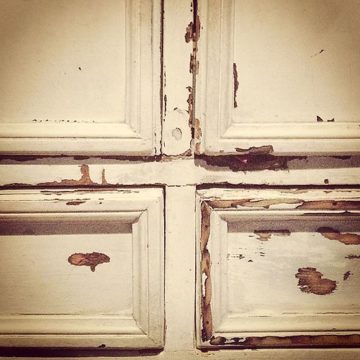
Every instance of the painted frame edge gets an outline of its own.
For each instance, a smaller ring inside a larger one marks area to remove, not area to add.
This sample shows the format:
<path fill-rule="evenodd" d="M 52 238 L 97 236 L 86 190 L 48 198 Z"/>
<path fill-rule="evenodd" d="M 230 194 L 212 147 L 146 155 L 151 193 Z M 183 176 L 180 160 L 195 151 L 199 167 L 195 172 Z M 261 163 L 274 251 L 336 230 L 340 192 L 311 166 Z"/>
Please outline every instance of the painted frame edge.
<path fill-rule="evenodd" d="M 334 212 L 338 213 L 341 209 L 346 212 L 350 211 L 360 214 L 360 189 L 349 189 L 328 191 L 319 189 L 299 190 L 278 189 L 274 190 L 244 190 L 244 195 L 241 199 L 238 192 L 243 190 L 214 188 L 206 190 L 197 190 L 196 215 L 197 220 L 196 239 L 197 278 L 196 285 L 196 332 L 197 348 L 202 350 L 219 349 L 255 349 L 323 347 L 360 347 L 360 331 L 338 331 L 334 332 L 324 331 L 319 336 L 319 332 L 304 332 L 284 333 L 280 336 L 273 332 L 255 333 L 244 336 L 231 334 L 231 336 L 222 335 L 214 336 L 211 305 L 212 288 L 211 281 L 211 255 L 208 250 L 207 246 L 210 240 L 211 226 L 211 215 L 213 211 L 230 209 L 234 211 L 238 207 L 248 203 L 251 209 L 260 211 L 274 206 L 274 209 L 281 209 L 282 200 L 287 205 L 291 203 L 314 212 Z M 274 195 L 284 196 L 281 200 Z M 259 206 L 254 205 L 250 202 L 258 202 Z M 293 202 L 295 196 L 299 202 Z M 304 193 L 307 193 L 303 201 Z"/>
<path fill-rule="evenodd" d="M 0 334 L 0 346 L 29 347 L 110 347 L 122 349 L 162 349 L 164 345 L 164 229 L 163 213 L 164 205 L 163 190 L 158 188 L 135 189 L 119 189 L 107 191 L 63 189 L 41 190 L 6 190 L 0 191 L 0 217 L 6 213 L 17 214 L 25 218 L 27 214 L 35 214 L 39 216 L 53 213 L 55 207 L 57 212 L 66 214 L 73 213 L 74 209 L 72 205 L 77 205 L 76 214 L 83 213 L 88 215 L 94 212 L 101 214 L 98 207 L 103 207 L 104 215 L 106 215 L 106 209 L 113 211 L 116 210 L 131 214 L 124 218 L 133 219 L 140 211 L 145 234 L 139 234 L 146 241 L 147 255 L 147 309 L 146 320 L 148 324 L 148 333 L 128 334 L 101 333 L 85 334 L 73 333 L 46 334 L 42 333 L 14 334 L 4 333 Z M 45 211 L 39 212 L 41 206 L 45 206 Z M 82 210 L 78 210 L 79 206 L 84 206 Z M 99 205 L 99 195 L 102 199 Z M 147 217 L 142 217 L 145 212 Z M 77 320 L 81 321 L 81 317 Z"/>

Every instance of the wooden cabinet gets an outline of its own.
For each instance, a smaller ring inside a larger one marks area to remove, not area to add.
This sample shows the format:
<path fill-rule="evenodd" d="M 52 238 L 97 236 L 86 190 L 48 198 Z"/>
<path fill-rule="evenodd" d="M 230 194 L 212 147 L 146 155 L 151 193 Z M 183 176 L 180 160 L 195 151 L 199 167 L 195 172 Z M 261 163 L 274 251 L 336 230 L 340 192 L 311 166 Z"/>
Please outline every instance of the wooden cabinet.
<path fill-rule="evenodd" d="M 0 0 L 0 269 L 0 355 L 112 356 L 157 359 L 275 359 L 358 359 L 360 346 L 359 258 L 360 104 L 360 8 L 358 0 L 180 0 Z"/>

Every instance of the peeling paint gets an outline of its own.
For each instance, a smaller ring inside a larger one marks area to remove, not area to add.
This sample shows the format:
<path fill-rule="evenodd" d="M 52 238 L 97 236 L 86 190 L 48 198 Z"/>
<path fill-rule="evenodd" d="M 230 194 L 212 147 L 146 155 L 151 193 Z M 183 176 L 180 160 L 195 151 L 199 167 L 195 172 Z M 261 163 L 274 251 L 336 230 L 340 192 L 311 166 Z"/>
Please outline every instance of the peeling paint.
<path fill-rule="evenodd" d="M 360 255 L 351 254 L 347 256 L 344 258 L 352 260 L 353 259 L 360 259 Z"/>
<path fill-rule="evenodd" d="M 317 122 L 324 122 L 324 120 L 319 116 L 317 116 L 316 119 Z M 335 118 L 331 118 L 331 119 L 326 120 L 326 122 L 335 122 Z"/>
<path fill-rule="evenodd" d="M 340 242 L 346 245 L 359 245 L 360 243 L 360 235 L 351 233 L 342 233 L 335 229 L 328 227 L 322 227 L 316 230 L 321 234 L 321 235 L 330 240 L 335 240 Z"/>
<path fill-rule="evenodd" d="M 102 180 L 101 184 L 104 185 L 108 185 L 108 183 L 105 176 L 105 169 L 103 169 L 102 172 Z"/>
<path fill-rule="evenodd" d="M 83 203 L 85 203 L 85 201 L 77 200 L 73 200 L 75 201 L 70 201 L 66 202 L 66 205 L 70 205 L 77 206 Z"/>
<path fill-rule="evenodd" d="M 210 268 L 211 270 L 211 263 L 210 254 L 207 248 L 207 246 L 210 234 L 210 219 L 211 209 L 205 201 L 201 205 L 201 236 L 200 240 L 201 258 L 201 273 L 207 276 L 202 284 L 201 310 L 202 324 L 202 337 L 203 341 L 209 340 L 211 338 L 213 331 L 211 303 L 212 290 L 211 275 Z"/>
<path fill-rule="evenodd" d="M 214 208 L 226 208 L 249 207 L 262 208 L 269 209 L 272 205 L 287 204 L 297 204 L 303 200 L 297 199 L 266 199 L 262 200 L 246 199 L 241 199 L 239 200 L 212 200 L 208 201 L 209 205 Z"/>
<path fill-rule="evenodd" d="M 237 67 L 236 63 L 233 63 L 233 107 L 236 108 L 238 107 L 237 100 L 237 94 L 239 85 L 238 76 Z"/>
<path fill-rule="evenodd" d="M 186 43 L 189 43 L 191 41 L 196 42 L 199 40 L 200 36 L 200 30 L 201 28 L 200 19 L 198 15 L 195 15 L 194 21 L 189 23 L 186 28 L 185 36 L 184 36 Z"/>
<path fill-rule="evenodd" d="M 247 149 L 237 148 L 235 148 L 236 152 L 240 153 L 243 155 L 259 155 L 270 154 L 274 152 L 273 146 L 271 145 L 262 145 L 264 146 L 255 147 L 251 147 Z"/>
<path fill-rule="evenodd" d="M 305 157 L 284 157 L 269 155 L 256 155 L 252 154 L 246 155 L 217 155 L 213 156 L 205 155 L 198 155 L 199 151 L 195 157 L 195 165 L 211 169 L 224 168 L 232 170 L 234 172 L 242 171 L 271 170 L 288 170 L 288 162 L 297 159 L 305 159 Z"/>
<path fill-rule="evenodd" d="M 257 239 L 261 241 L 268 241 L 273 236 L 271 235 L 286 236 L 290 236 L 290 234 L 291 234 L 289 230 L 255 230 L 254 232 L 258 237 Z"/>
<path fill-rule="evenodd" d="M 92 253 L 76 253 L 69 256 L 68 261 L 71 264 L 77 266 L 90 266 L 91 271 L 94 272 L 97 265 L 110 262 L 110 257 L 102 253 L 94 252 Z"/>
<path fill-rule="evenodd" d="M 347 201 L 325 200 L 321 200 L 319 201 L 307 201 L 297 207 L 297 209 L 326 210 L 360 210 L 360 201 Z"/>
<path fill-rule="evenodd" d="M 305 268 L 299 268 L 298 273 L 294 276 L 299 279 L 298 284 L 299 287 L 302 292 L 314 294 L 319 295 L 327 295 L 332 293 L 336 288 L 336 281 L 330 280 L 331 279 L 322 278 L 323 274 L 316 270 L 316 268 L 307 267 Z"/>
<path fill-rule="evenodd" d="M 93 182 L 90 177 L 89 170 L 89 166 L 84 164 L 80 167 L 81 176 L 79 180 L 71 179 L 63 179 L 60 181 L 46 182 L 38 184 L 40 186 L 66 186 L 93 185 L 97 185 L 97 183 Z"/>
<path fill-rule="evenodd" d="M 228 338 L 221 336 L 211 337 L 209 344 L 220 347 L 231 347 L 255 349 L 258 348 L 284 348 L 307 347 L 333 347 L 356 346 L 360 345 L 360 335 L 356 334 L 350 335 L 309 335 L 287 336 L 270 336 L 248 337 L 236 337 Z"/>

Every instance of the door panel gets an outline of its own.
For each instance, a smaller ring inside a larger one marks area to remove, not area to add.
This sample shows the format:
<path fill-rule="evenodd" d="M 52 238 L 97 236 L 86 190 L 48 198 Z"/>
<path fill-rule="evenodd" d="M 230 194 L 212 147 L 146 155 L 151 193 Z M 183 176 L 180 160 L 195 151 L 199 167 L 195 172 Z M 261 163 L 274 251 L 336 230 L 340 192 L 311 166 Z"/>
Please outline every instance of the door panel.
<path fill-rule="evenodd" d="M 24 346 L 36 343 L 46 346 L 60 346 L 76 344 L 76 346 L 108 346 L 144 348 L 162 347 L 163 343 L 163 247 L 162 192 L 158 189 L 136 189 L 109 191 L 5 191 L 0 194 L 0 242 L 1 252 L 7 256 L 0 266 L 0 284 L 2 291 L 0 302 L 0 344 L 5 345 L 10 344 Z"/>
<path fill-rule="evenodd" d="M 244 154 L 345 153 L 359 152 L 359 140 L 360 54 L 359 50 L 360 28 L 360 5 L 358 1 L 331 1 L 261 0 L 257 1 L 241 0 L 200 1 L 200 13 L 202 20 L 202 35 L 198 43 L 199 51 L 199 83 L 197 87 L 198 115 L 204 137 L 202 151 L 209 154 L 223 152 L 237 154 Z"/>
<path fill-rule="evenodd" d="M 96 0 L 53 1 L 45 0 L 1 0 L 0 5 L 0 32 L 1 36 L 0 75 L 2 80 L 0 87 L 0 151 L 10 153 L 42 153 L 78 154 L 82 153 L 155 154 L 159 150 L 160 126 L 159 108 L 160 78 L 160 1 Z"/>
<path fill-rule="evenodd" d="M 200 192 L 201 227 L 200 232 L 200 255 L 201 291 L 198 296 L 199 346 L 204 347 L 219 346 L 262 347 L 326 345 L 359 343 L 360 308 L 358 300 L 360 286 L 358 257 L 360 241 L 359 191 L 319 191 L 315 190 L 293 191 L 255 191 L 218 189 Z"/>

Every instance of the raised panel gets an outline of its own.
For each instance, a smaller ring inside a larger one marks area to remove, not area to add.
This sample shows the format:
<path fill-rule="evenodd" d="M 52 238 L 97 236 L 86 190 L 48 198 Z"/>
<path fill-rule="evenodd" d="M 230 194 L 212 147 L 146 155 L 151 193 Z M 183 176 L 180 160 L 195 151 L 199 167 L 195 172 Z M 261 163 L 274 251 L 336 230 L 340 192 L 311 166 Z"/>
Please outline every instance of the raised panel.
<path fill-rule="evenodd" d="M 80 154 L 85 153 L 148 154 L 158 154 L 160 138 L 160 1 L 128 0 L 76 0 L 72 1 L 30 0 L 0 0 L 0 34 L 1 38 L 0 57 L 0 152 L 13 153 L 43 153 Z"/>
<path fill-rule="evenodd" d="M 5 257 L 0 266 L 0 284 L 2 291 L 0 302 L 0 345 L 5 346 L 89 346 L 135 348 L 159 348 L 163 346 L 163 328 L 164 324 L 163 303 L 163 244 L 162 191 L 157 189 L 134 189 L 109 191 L 4 191 L 0 193 L 0 248 Z"/>
<path fill-rule="evenodd" d="M 257 347 L 341 346 L 360 344 L 360 305 L 358 301 L 360 285 L 359 247 L 360 243 L 360 193 L 355 190 L 338 191 L 308 190 L 269 190 L 257 191 L 217 189 L 200 192 L 199 256 L 198 313 L 198 343 L 200 347 L 211 347 L 215 346 L 252 348 Z"/>
<path fill-rule="evenodd" d="M 198 43 L 199 55 L 199 83 L 197 87 L 197 116 L 200 122 L 203 138 L 201 151 L 209 154 L 221 152 L 237 154 L 288 154 L 351 153 L 359 151 L 360 77 L 360 3 L 355 0 L 298 1 L 294 0 L 209 0 L 200 2 L 200 14 L 202 30 Z"/>

